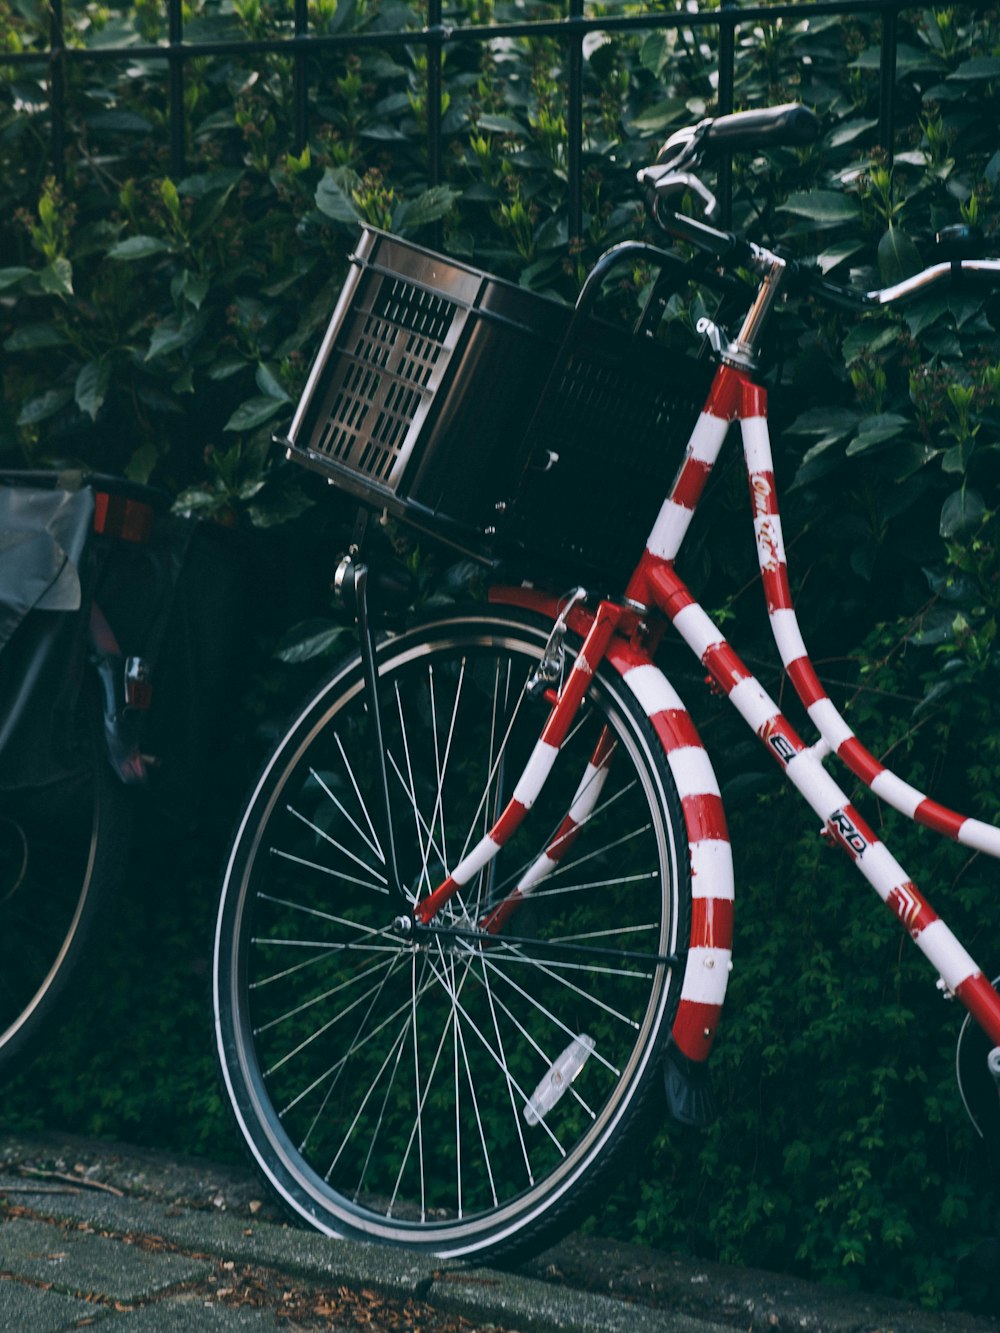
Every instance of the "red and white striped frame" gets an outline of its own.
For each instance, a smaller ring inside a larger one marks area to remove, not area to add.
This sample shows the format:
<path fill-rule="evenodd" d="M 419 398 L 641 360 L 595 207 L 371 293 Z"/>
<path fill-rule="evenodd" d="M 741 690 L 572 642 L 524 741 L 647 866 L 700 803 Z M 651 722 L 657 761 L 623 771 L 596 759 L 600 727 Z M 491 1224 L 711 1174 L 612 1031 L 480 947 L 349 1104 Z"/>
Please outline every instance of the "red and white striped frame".
<path fill-rule="evenodd" d="M 555 834 L 545 849 L 520 876 L 513 890 L 480 920 L 479 928 L 489 933 L 497 933 L 535 888 L 557 868 L 595 809 L 609 773 L 614 751 L 614 740 L 608 728 L 604 725 L 567 812 Z"/>
<path fill-rule="evenodd" d="M 672 1029 L 672 1040 L 687 1058 L 700 1062 L 707 1059 L 717 1034 L 732 964 L 734 901 L 734 883 L 732 851 L 719 787 L 712 765 L 690 716 L 676 691 L 645 653 L 618 639 L 609 646 L 608 658 L 643 709 L 663 747 L 682 806 L 689 850 L 692 894 L 692 920 L 679 1008 Z"/>
<path fill-rule="evenodd" d="M 714 461 L 690 446 L 626 593 L 632 602 L 661 608 L 713 678 L 783 768 L 792 783 L 819 815 L 831 839 L 841 846 L 936 968 L 948 989 L 961 1000 L 992 1039 L 1000 1045 L 1000 997 L 959 941 L 931 907 L 822 766 L 823 757 L 833 751 L 882 798 L 919 822 L 993 855 L 1000 855 L 1000 830 L 941 807 L 891 773 L 861 745 L 825 693 L 806 654 L 792 603 L 766 421 L 766 392 L 742 371 L 725 365 L 717 371 L 709 399 L 691 440 L 711 438 L 716 455 L 730 422 L 740 420 L 752 503 L 758 559 L 765 587 L 771 626 L 781 659 L 821 736 L 819 743 L 807 748 L 675 573 L 672 564 Z M 698 462 L 697 485 L 691 471 Z"/>
<path fill-rule="evenodd" d="M 974 849 L 1000 858 L 1000 829 L 954 811 L 933 800 L 884 766 L 858 739 L 824 690 L 806 653 L 791 596 L 766 418 L 763 413 L 741 420 L 743 445 L 754 515 L 757 552 L 773 635 L 783 664 L 812 721 L 828 746 L 879 798 L 917 822 Z"/>
<path fill-rule="evenodd" d="M 734 883 L 732 852 L 718 783 L 708 756 L 687 709 L 647 652 L 622 634 L 616 634 L 609 640 L 605 655 L 643 709 L 662 745 L 681 801 L 689 852 L 692 892 L 692 917 L 679 1006 L 671 1036 L 683 1054 L 700 1063 L 708 1058 L 718 1030 L 731 967 L 733 931 Z M 532 588 L 499 586 L 490 589 L 490 601 L 528 608 L 554 619 L 559 611 L 557 599 Z M 586 635 L 591 615 L 581 608 L 569 616 L 570 629 Z"/>

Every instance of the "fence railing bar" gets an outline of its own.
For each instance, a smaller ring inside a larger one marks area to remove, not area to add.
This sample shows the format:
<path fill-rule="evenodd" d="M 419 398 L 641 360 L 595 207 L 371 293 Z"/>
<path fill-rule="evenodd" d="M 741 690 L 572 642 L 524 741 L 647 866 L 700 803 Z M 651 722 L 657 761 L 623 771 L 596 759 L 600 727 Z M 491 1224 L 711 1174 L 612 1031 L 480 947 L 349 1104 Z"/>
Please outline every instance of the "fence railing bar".
<path fill-rule="evenodd" d="M 50 0 L 49 44 L 50 48 L 47 54 L 49 95 L 51 112 L 50 143 L 51 166 L 57 182 L 63 183 L 65 172 L 65 45 L 64 18 L 62 0 Z"/>
<path fill-rule="evenodd" d="M 425 46 L 427 65 L 427 155 L 429 184 L 441 183 L 443 143 L 443 61 L 448 42 L 484 43 L 494 39 L 554 37 L 567 44 L 567 107 L 568 229 L 570 237 L 580 236 L 583 223 L 583 124 L 584 39 L 589 32 L 638 32 L 677 29 L 718 29 L 719 71 L 717 99 L 720 114 L 733 110 L 735 94 L 735 42 L 738 27 L 787 19 L 802 23 L 813 16 L 869 16 L 881 20 L 878 142 L 892 160 L 894 131 L 899 13 L 920 8 L 919 0 L 787 0 L 776 3 L 739 4 L 737 0 L 720 0 L 718 8 L 590 16 L 584 13 L 585 0 L 569 0 L 566 16 L 556 19 L 531 19 L 510 23 L 445 25 L 441 0 L 427 0 L 427 26 L 415 29 L 324 34 L 309 32 L 308 0 L 294 0 L 292 32 L 267 38 L 234 38 L 204 41 L 184 39 L 182 0 L 168 0 L 168 41 L 154 44 L 87 48 L 66 45 L 63 0 L 50 0 L 49 48 L 1 54 L 0 67 L 46 64 L 51 111 L 50 163 L 58 180 L 64 177 L 66 141 L 66 68 L 69 63 L 164 61 L 168 62 L 170 161 L 175 176 L 183 173 L 186 147 L 186 117 L 184 105 L 185 60 L 196 58 L 266 55 L 291 57 L 293 69 L 293 142 L 300 153 L 309 139 L 309 61 L 330 50 Z M 726 224 L 730 219 L 732 203 L 731 160 L 727 157 L 719 164 L 718 191 Z"/>
<path fill-rule="evenodd" d="M 172 174 L 176 177 L 183 174 L 186 144 L 184 102 L 184 61 L 187 57 L 183 37 L 183 23 L 182 0 L 169 0 L 168 13 L 169 46 L 168 53 L 170 158 Z"/>
<path fill-rule="evenodd" d="M 736 18 L 730 16 L 735 12 L 736 6 L 732 0 L 722 0 L 720 11 L 717 102 L 719 114 L 728 114 L 734 108 Z M 730 225 L 732 214 L 732 158 L 730 153 L 724 153 L 718 164 L 717 179 L 717 189 L 721 207 L 721 222 L 726 228 Z"/>
<path fill-rule="evenodd" d="M 879 143 L 888 156 L 889 165 L 891 165 L 894 153 L 894 122 L 898 29 L 898 10 L 887 10 L 883 15 L 880 53 L 879 124 Z"/>
<path fill-rule="evenodd" d="M 442 0 L 428 0 L 426 37 L 427 77 L 427 142 L 429 183 L 432 187 L 440 184 L 442 177 L 443 66 L 443 46 L 446 34 L 442 21 Z M 441 247 L 443 233 L 442 224 L 439 219 L 433 225 L 433 243 L 436 249 Z"/>
<path fill-rule="evenodd" d="M 431 186 L 439 184 L 441 179 L 442 101 L 442 82 L 443 46 L 447 33 L 442 24 L 442 0 L 428 0 L 428 26 L 423 30 L 427 51 L 427 93 L 428 173 Z"/>
<path fill-rule="evenodd" d="M 263 54 L 291 55 L 300 44 L 317 53 L 330 48 L 395 46 L 436 41 L 484 40 L 528 36 L 564 36 L 567 32 L 618 31 L 720 26 L 720 9 L 701 11 L 663 12 L 628 15 L 553 19 L 494 24 L 442 25 L 437 34 L 426 27 L 403 30 L 309 35 L 303 39 L 293 35 L 270 38 L 241 38 L 182 42 L 180 49 L 185 58 Z M 812 16 L 879 16 L 922 7 L 916 0 L 809 0 L 805 3 L 733 6 L 733 15 L 738 26 L 790 17 L 802 22 Z M 66 61 L 169 60 L 172 52 L 167 44 L 114 47 L 63 47 Z M 47 62 L 50 51 L 0 54 L 0 66 Z"/>
<path fill-rule="evenodd" d="M 567 59 L 568 73 L 567 166 L 568 176 L 568 236 L 571 241 L 581 236 L 583 227 L 582 166 L 583 146 L 583 41 L 585 34 L 582 23 L 584 0 L 569 0 L 569 28 Z"/>
<path fill-rule="evenodd" d="M 295 0 L 294 11 L 295 51 L 293 59 L 293 143 L 296 154 L 301 154 L 308 140 L 308 72 L 307 68 L 309 36 L 308 29 L 308 0 Z"/>

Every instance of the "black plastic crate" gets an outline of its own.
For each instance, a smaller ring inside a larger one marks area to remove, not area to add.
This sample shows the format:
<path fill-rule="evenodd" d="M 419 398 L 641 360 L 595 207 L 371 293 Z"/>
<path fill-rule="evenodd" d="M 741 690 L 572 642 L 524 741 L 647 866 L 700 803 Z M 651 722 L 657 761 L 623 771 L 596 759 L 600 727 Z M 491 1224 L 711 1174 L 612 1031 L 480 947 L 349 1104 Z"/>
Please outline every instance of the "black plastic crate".
<path fill-rule="evenodd" d="M 371 228 L 364 230 L 352 259 L 351 269 L 286 438 L 289 456 L 322 473 L 364 503 L 386 511 L 484 561 L 503 561 L 536 577 L 596 577 L 606 587 L 621 583 L 633 567 L 676 470 L 708 381 L 693 361 L 673 357 L 650 337 L 638 335 Z"/>

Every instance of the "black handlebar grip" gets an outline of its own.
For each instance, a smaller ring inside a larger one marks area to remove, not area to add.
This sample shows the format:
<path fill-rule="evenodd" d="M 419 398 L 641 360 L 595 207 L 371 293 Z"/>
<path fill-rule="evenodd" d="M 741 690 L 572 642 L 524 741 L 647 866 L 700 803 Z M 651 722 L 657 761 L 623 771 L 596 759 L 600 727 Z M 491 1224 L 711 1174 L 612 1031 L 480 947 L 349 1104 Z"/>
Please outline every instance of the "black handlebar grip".
<path fill-rule="evenodd" d="M 714 147 L 726 150 L 780 145 L 803 146 L 815 141 L 819 134 L 820 124 L 815 114 L 802 104 L 793 103 L 780 106 L 730 114 L 713 119 L 706 132 L 705 141 Z"/>

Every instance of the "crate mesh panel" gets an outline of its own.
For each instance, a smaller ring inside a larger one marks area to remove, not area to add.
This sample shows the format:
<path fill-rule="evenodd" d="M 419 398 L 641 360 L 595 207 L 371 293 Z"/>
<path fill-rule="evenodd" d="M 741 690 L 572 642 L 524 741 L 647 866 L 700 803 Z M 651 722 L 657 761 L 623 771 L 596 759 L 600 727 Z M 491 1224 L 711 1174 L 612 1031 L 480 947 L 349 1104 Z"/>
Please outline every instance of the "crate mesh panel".
<path fill-rule="evenodd" d="M 384 484 L 389 484 L 394 465 L 402 453 L 419 410 L 431 395 L 431 381 L 458 307 L 446 299 L 402 279 L 383 276 L 375 279 L 370 307 L 353 310 L 342 338 L 334 376 L 327 390 L 323 414 L 317 424 L 310 448 Z"/>
<path fill-rule="evenodd" d="M 680 388 L 672 375 L 664 385 L 663 376 L 624 361 L 610 362 L 586 348 L 570 355 L 540 414 L 532 440 L 535 461 L 544 460 L 546 450 L 559 458 L 549 470 L 528 466 L 504 533 L 529 550 L 558 561 L 583 563 L 621 575 L 632 569 L 675 474 L 704 394 L 704 377 L 691 362 L 691 383 Z"/>

